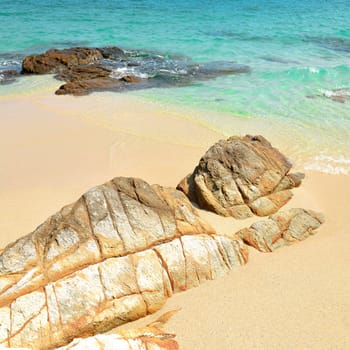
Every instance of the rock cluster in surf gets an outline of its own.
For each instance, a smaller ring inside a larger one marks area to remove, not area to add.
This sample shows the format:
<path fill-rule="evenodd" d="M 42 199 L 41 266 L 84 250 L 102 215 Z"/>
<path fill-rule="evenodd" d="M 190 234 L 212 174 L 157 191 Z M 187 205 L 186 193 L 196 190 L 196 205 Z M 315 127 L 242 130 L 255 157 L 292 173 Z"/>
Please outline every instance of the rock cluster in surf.
<path fill-rule="evenodd" d="M 265 252 L 270 252 L 281 246 L 305 239 L 316 231 L 323 221 L 323 215 L 309 210 L 297 209 L 275 213 L 270 217 L 232 235 L 217 232 L 201 218 L 198 212 L 182 191 L 157 185 L 150 185 L 141 179 L 117 177 L 106 183 L 91 189 L 74 203 L 65 207 L 49 218 L 33 232 L 6 247 L 0 255 L 0 347 L 28 347 L 34 349 L 49 349 L 68 344 L 72 339 L 101 333 L 123 323 L 138 319 L 160 309 L 168 298 L 174 293 L 198 286 L 202 282 L 224 275 L 231 269 L 244 264 L 249 260 L 247 244 Z M 282 196 L 283 200 L 278 201 L 270 194 L 280 193 L 300 184 L 301 176 L 289 174 L 291 164 L 261 136 L 247 136 L 243 138 L 234 137 L 213 146 L 200 161 L 200 170 L 193 173 L 202 177 L 201 182 L 190 175 L 180 188 L 184 189 L 184 183 L 190 185 L 185 192 L 191 199 L 198 198 L 199 191 L 206 191 L 200 196 L 213 199 L 223 207 L 215 211 L 222 215 L 230 215 L 237 212 L 262 215 L 278 210 L 291 196 Z M 138 349 L 149 341 L 159 340 L 158 349 L 177 349 L 177 342 L 163 332 L 154 330 L 148 332 L 135 330 L 132 336 L 134 347 L 130 346 L 128 335 L 122 334 L 113 339 L 101 337 L 92 338 L 86 342 L 115 341 L 115 346 L 121 341 L 127 349 Z M 239 195 L 246 200 L 242 205 L 247 207 L 236 212 L 235 203 Z M 68 348 L 89 345 L 83 340 L 75 340 Z M 236 214 L 232 216 L 243 217 L 247 215 Z"/>
<path fill-rule="evenodd" d="M 64 94 L 82 95 L 94 91 L 102 91 L 107 90 L 118 91 L 159 87 L 185 86 L 196 80 L 205 80 L 228 74 L 246 73 L 250 71 L 249 67 L 228 61 L 209 62 L 200 64 L 183 57 L 170 57 L 150 52 L 131 50 L 124 50 L 118 47 L 90 48 L 82 48 L 81 47 L 60 50 L 54 49 L 38 55 L 30 55 L 23 60 L 22 69 L 22 74 L 55 74 L 57 79 L 65 81 L 55 93 L 59 95 Z"/>

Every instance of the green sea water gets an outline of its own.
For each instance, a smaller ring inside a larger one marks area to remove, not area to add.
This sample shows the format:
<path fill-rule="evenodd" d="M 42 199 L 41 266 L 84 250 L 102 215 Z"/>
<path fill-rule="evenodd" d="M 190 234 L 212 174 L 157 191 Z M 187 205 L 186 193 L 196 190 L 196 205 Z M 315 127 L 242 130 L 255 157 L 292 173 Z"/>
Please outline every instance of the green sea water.
<path fill-rule="evenodd" d="M 213 80 L 195 82 L 185 87 L 144 90 L 130 93 L 163 105 L 200 110 L 199 117 L 228 134 L 237 134 L 237 122 L 251 126 L 262 125 L 261 129 L 253 127 L 245 132 L 250 133 L 262 130 L 268 135 L 278 134 L 290 144 L 290 154 L 293 159 L 302 159 L 306 168 L 335 173 L 350 173 L 350 0 L 317 1 L 247 0 L 225 1 L 171 0 L 124 0 L 49 0 L 45 1 L 29 0 L 0 0 L 0 71 L 7 69 L 20 69 L 20 62 L 26 54 L 42 52 L 52 47 L 61 48 L 75 46 L 95 46 L 116 45 L 124 48 L 150 50 L 163 54 L 186 56 L 197 62 L 220 61 L 232 61 L 250 66 L 252 73 L 220 77 Z M 0 95 L 14 88 L 9 85 L 0 85 Z M 20 90 L 21 84 L 16 82 L 15 89 Z M 32 86 L 26 82 L 26 89 Z M 33 79 L 33 89 L 37 82 Z"/>

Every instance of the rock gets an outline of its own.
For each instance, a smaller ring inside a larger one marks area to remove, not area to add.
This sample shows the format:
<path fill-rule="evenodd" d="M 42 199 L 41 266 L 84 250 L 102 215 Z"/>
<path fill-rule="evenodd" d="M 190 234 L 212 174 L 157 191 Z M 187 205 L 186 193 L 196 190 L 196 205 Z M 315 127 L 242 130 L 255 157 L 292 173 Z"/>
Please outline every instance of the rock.
<path fill-rule="evenodd" d="M 244 73 L 250 73 L 251 71 L 250 67 L 246 65 L 237 64 L 236 62 L 228 61 L 215 61 L 211 62 L 205 63 L 199 65 L 196 72 L 195 70 L 192 74 L 203 75 L 205 79 L 211 76 L 214 78 L 215 77 L 223 75 L 228 75 Z"/>
<path fill-rule="evenodd" d="M 95 91 L 119 91 L 149 88 L 186 86 L 195 81 L 212 79 L 222 75 L 248 73 L 251 68 L 231 61 L 222 61 L 202 63 L 196 63 L 185 57 L 172 57 L 151 52 L 136 50 L 125 50 L 114 46 L 98 48 L 86 48 L 76 47 L 60 50 L 54 49 L 38 55 L 27 56 L 22 62 L 22 74 L 56 74 L 56 79 L 63 80 L 68 84 L 63 85 L 56 91 L 57 95 L 67 94 L 82 95 Z"/>
<path fill-rule="evenodd" d="M 102 58 L 114 59 L 123 57 L 124 53 L 121 49 L 114 47 L 109 47 L 100 49 L 80 48 L 75 48 L 60 50 L 50 50 L 43 54 L 29 56 L 24 59 L 23 64 L 22 73 L 31 73 L 40 74 L 55 73 L 57 79 L 66 81 L 67 83 L 60 86 L 55 93 L 58 95 L 70 94 L 77 95 L 84 95 L 94 91 L 117 90 L 125 87 L 126 84 L 135 84 L 140 82 L 141 79 L 131 74 L 126 75 L 122 75 L 118 78 L 112 75 L 112 69 L 100 62 Z"/>
<path fill-rule="evenodd" d="M 116 60 L 117 59 L 125 59 L 127 56 L 124 50 L 118 47 L 114 46 L 110 46 L 108 47 L 98 48 L 103 57 L 103 58 L 108 59 Z"/>
<path fill-rule="evenodd" d="M 233 136 L 226 140 L 221 140 L 209 149 L 200 161 L 194 172 L 181 181 L 177 188 L 185 193 L 191 201 L 197 203 L 200 208 L 215 212 L 220 215 L 242 219 L 254 215 L 264 216 L 272 214 L 289 201 L 292 196 L 291 189 L 300 185 L 304 175 L 300 173 L 289 174 L 291 163 L 262 136 L 248 136 L 242 137 Z"/>
<path fill-rule="evenodd" d="M 72 48 L 60 50 L 55 49 L 49 50 L 43 54 L 27 56 L 23 61 L 22 66 L 22 73 L 39 74 L 58 73 L 64 70 L 68 67 L 91 64 L 91 63 L 95 63 L 103 57 L 101 52 L 97 49 L 89 48 L 83 48 L 75 47 L 77 48 Z"/>
<path fill-rule="evenodd" d="M 114 80 L 107 78 L 94 78 L 96 79 L 77 80 L 71 81 L 64 84 L 59 87 L 55 92 L 56 95 L 65 95 L 69 94 L 73 95 L 78 96 L 86 95 L 93 91 L 103 91 L 113 89 L 117 89 L 118 87 L 122 88 L 122 83 L 118 80 Z"/>
<path fill-rule="evenodd" d="M 322 96 L 323 96 L 332 100 L 336 102 L 344 103 L 348 101 L 350 101 L 350 89 L 344 88 L 338 88 L 340 89 L 329 90 L 331 91 L 326 90 L 322 92 Z"/>
<path fill-rule="evenodd" d="M 20 74 L 21 73 L 15 70 L 7 70 L 5 71 L 0 71 L 0 84 L 7 84 L 13 82 Z"/>
<path fill-rule="evenodd" d="M 77 338 L 67 345 L 62 347 L 56 348 L 56 350 L 90 350 L 88 349 L 94 350 L 98 349 L 111 350 L 117 349 L 130 350 L 143 350 L 147 349 L 168 350 L 178 350 L 179 348 L 178 344 L 175 339 L 175 334 L 170 333 L 165 331 L 161 328 L 162 324 L 158 325 L 159 321 L 156 321 L 157 325 L 149 325 L 143 328 L 135 329 L 125 330 L 110 334 L 100 334 L 85 338 Z M 9 348 L 12 349 L 31 350 L 28 348 Z M 160 317 L 167 316 L 166 314 Z"/>
<path fill-rule="evenodd" d="M 303 240 L 316 233 L 316 231 L 324 221 L 324 216 L 320 213 L 311 210 L 299 209 L 292 209 L 288 211 L 281 211 L 271 216 L 266 220 L 256 222 L 249 227 L 242 230 L 237 233 L 244 241 L 246 243 L 263 252 L 271 252 L 280 247 L 291 244 L 295 242 Z"/>
<path fill-rule="evenodd" d="M 179 348 L 178 344 L 174 339 L 175 335 L 161 330 L 155 327 L 148 327 L 139 329 L 121 332 L 116 334 L 100 334 L 92 337 L 76 339 L 66 346 L 58 348 L 56 350 L 95 350 L 99 349 L 110 350 L 143 350 L 147 349 L 162 350 L 178 350 Z"/>
<path fill-rule="evenodd" d="M 111 77 L 112 71 L 98 64 L 92 64 L 94 65 L 82 66 L 74 66 L 57 75 L 60 80 L 69 81 L 65 84 L 61 85 L 55 93 L 58 95 L 68 94 L 79 95 L 87 94 L 92 91 L 114 90 L 123 88 L 127 84 L 135 84 L 140 82 L 139 78 L 132 75 L 122 76 L 118 79 Z"/>
<path fill-rule="evenodd" d="M 217 234 L 214 229 L 201 219 L 194 208 L 182 192 L 157 185 L 151 186 L 140 179 L 128 178 L 115 178 L 109 182 L 91 189 L 74 203 L 63 208 L 48 219 L 33 232 L 6 247 L 0 255 L 0 346 L 46 349 L 64 345 L 77 337 L 84 337 L 106 331 L 120 324 L 137 319 L 158 310 L 173 293 L 197 286 L 206 280 L 221 276 L 234 267 L 247 262 L 247 248 L 239 237 L 228 238 Z"/>
<path fill-rule="evenodd" d="M 175 339 L 175 334 L 170 333 L 163 330 L 164 325 L 173 314 L 177 312 L 177 309 L 166 313 L 161 316 L 155 321 L 143 328 L 117 331 L 117 333 L 107 334 L 99 334 L 91 337 L 74 339 L 69 345 L 58 348 L 57 350 L 68 350 L 73 349 L 77 350 L 96 349 L 115 350 L 113 349 L 134 350 L 156 349 L 159 350 L 179 350 L 178 344 Z"/>
<path fill-rule="evenodd" d="M 327 90 L 323 90 L 322 89 L 321 94 L 308 95 L 307 98 L 315 98 L 324 97 L 329 99 L 335 102 L 343 103 L 348 102 L 350 101 L 350 89 L 348 88 L 338 88 L 340 89 Z"/>

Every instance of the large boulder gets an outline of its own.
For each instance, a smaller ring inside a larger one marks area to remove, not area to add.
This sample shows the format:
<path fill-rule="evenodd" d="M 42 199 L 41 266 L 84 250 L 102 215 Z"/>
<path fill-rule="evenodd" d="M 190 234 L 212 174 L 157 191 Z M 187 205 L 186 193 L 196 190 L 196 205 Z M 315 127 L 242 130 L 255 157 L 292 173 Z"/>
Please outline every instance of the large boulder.
<path fill-rule="evenodd" d="M 0 346 L 46 349 L 64 345 L 73 339 L 103 332 L 123 323 L 134 320 L 160 309 L 168 297 L 173 293 L 197 286 L 202 282 L 222 275 L 232 268 L 244 264 L 247 260 L 247 248 L 239 237 L 230 238 L 216 234 L 215 230 L 201 219 L 194 208 L 183 193 L 174 189 L 148 184 L 140 179 L 128 178 L 116 178 L 88 191 L 74 203 L 63 208 L 47 220 L 33 232 L 6 247 L 0 255 Z"/>
<path fill-rule="evenodd" d="M 200 208 L 215 212 L 220 215 L 242 219 L 254 215 L 263 216 L 272 214 L 289 201 L 292 196 L 291 189 L 300 185 L 304 175 L 300 173 L 290 174 L 291 164 L 287 159 L 262 136 L 247 136 L 241 137 L 233 136 L 226 140 L 221 140 L 209 149 L 201 159 L 194 172 L 181 181 L 177 188 L 185 193 L 191 201 L 197 203 Z"/>
<path fill-rule="evenodd" d="M 244 240 L 244 242 L 263 252 L 271 252 L 280 247 L 294 243 L 303 240 L 316 233 L 316 231 L 324 221 L 324 216 L 320 213 L 311 210 L 307 210 L 298 208 L 294 208 L 287 211 L 279 211 L 278 213 L 271 215 L 268 219 L 256 222 L 249 227 L 241 230 L 236 234 Z"/>

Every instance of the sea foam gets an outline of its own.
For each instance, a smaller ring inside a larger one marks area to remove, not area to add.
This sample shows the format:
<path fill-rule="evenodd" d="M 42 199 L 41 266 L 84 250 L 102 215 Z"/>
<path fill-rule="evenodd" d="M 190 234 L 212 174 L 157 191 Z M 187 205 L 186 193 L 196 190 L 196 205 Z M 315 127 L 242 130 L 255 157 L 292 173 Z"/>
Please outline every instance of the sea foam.
<path fill-rule="evenodd" d="M 345 175 L 350 174 L 350 159 L 345 158 L 345 156 L 341 155 L 337 157 L 330 156 L 330 155 L 321 154 L 316 156 L 308 163 L 304 166 L 305 170 L 312 170 L 319 171 L 324 173 L 333 174 L 343 174 Z"/>

